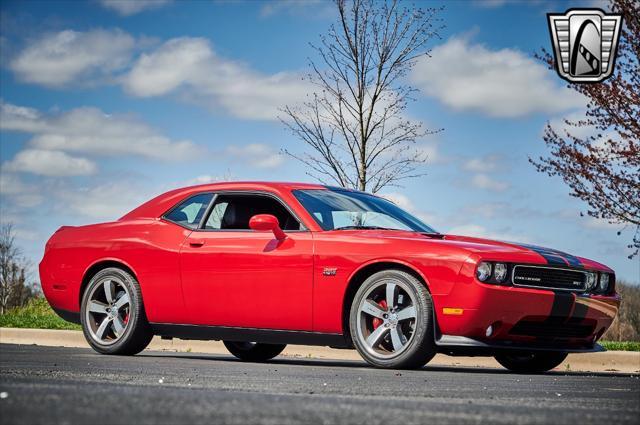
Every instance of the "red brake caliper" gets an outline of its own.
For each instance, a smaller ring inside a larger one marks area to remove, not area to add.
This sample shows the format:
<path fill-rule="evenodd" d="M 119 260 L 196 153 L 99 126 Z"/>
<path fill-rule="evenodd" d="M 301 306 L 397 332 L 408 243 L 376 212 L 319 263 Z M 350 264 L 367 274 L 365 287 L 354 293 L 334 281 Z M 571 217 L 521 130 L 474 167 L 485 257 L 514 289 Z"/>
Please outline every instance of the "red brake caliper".
<path fill-rule="evenodd" d="M 375 317 L 374 316 L 372 323 L 374 330 L 378 328 L 383 322 L 383 320 L 379 318 Z M 378 304 L 382 309 L 382 310 L 386 311 L 387 309 L 387 305 L 386 300 L 381 300 Z"/>

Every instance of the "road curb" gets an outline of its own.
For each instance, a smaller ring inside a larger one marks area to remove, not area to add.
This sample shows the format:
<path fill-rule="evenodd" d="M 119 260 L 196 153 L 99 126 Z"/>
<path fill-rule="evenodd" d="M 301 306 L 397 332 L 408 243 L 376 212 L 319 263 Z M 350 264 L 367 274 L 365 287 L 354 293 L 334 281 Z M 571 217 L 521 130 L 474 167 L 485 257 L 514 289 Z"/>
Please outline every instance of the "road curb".
<path fill-rule="evenodd" d="M 640 374 L 640 352 L 609 351 L 608 352 L 581 354 L 570 354 L 566 361 L 555 370 L 561 371 L 624 373 Z M 0 343 L 7 344 L 14 344 L 82 348 L 89 348 L 81 331 L 7 328 L 0 328 Z M 221 341 L 199 341 L 175 339 L 171 340 L 163 340 L 155 336 L 147 350 L 156 351 L 188 352 L 208 354 L 229 354 Z M 363 361 L 355 350 L 342 350 L 323 347 L 290 345 L 283 353 L 284 357 Z M 438 355 L 428 364 L 436 366 L 452 366 L 494 368 L 502 368 L 493 358 L 481 357 L 453 357 L 442 355 Z"/>

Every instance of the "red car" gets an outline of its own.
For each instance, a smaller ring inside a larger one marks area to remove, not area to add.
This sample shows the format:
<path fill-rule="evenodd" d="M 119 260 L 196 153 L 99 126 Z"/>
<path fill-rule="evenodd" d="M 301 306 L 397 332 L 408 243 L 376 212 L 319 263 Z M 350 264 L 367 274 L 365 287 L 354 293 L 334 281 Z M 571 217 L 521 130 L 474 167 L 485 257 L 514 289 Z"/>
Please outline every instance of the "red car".
<path fill-rule="evenodd" d="M 243 182 L 211 184 L 178 189 L 156 197 L 114 222 L 75 227 L 62 226 L 48 241 L 40 267 L 41 286 L 50 304 L 62 318 L 81 324 L 87 340 L 96 351 L 107 354 L 135 354 L 147 347 L 153 335 L 187 339 L 222 340 L 231 353 L 243 360 L 262 361 L 276 357 L 288 343 L 354 348 L 372 365 L 390 368 L 419 368 L 437 354 L 494 356 L 504 367 L 517 372 L 543 372 L 558 366 L 569 352 L 586 352 L 603 350 L 596 342 L 614 320 L 621 300 L 615 290 L 613 270 L 597 262 L 540 247 L 439 233 L 391 202 L 367 193 L 312 184 Z"/>

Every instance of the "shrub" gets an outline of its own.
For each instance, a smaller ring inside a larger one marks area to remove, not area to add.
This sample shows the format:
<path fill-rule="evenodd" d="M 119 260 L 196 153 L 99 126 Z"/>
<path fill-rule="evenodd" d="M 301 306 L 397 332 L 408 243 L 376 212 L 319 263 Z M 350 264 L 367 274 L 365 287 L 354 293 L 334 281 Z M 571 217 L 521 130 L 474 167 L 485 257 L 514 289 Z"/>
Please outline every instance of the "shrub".
<path fill-rule="evenodd" d="M 44 297 L 37 297 L 28 301 L 24 307 L 16 307 L 9 310 L 4 314 L 0 316 L 0 327 L 27 328 L 52 329 L 64 329 L 79 330 L 80 326 L 66 321 L 62 319 L 53 311 Z"/>

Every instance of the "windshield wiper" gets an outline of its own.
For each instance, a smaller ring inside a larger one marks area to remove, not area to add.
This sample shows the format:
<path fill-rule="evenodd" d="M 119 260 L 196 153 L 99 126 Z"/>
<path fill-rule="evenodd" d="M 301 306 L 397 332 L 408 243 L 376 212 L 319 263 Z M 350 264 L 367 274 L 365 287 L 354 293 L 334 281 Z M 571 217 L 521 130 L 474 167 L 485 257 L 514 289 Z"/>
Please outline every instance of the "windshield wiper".
<path fill-rule="evenodd" d="M 333 229 L 334 230 L 400 230 L 398 229 L 394 229 L 377 226 L 354 225 L 353 225 L 349 226 L 344 226 Z"/>

